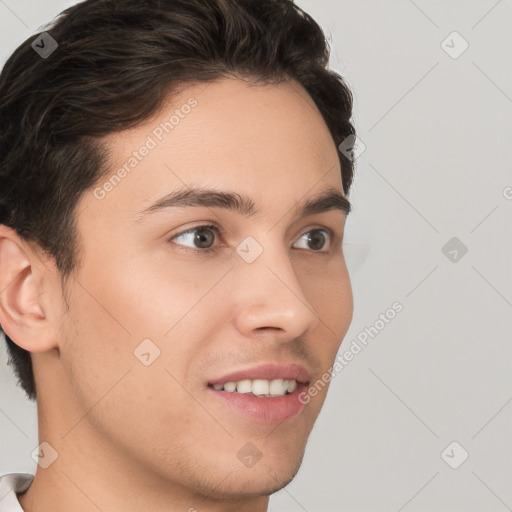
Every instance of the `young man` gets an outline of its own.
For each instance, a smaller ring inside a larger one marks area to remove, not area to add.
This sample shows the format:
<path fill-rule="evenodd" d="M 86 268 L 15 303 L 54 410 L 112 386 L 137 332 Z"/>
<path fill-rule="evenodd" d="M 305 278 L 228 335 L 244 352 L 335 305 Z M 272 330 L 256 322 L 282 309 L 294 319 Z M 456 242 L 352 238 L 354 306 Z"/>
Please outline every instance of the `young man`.
<path fill-rule="evenodd" d="M 342 240 L 353 173 L 352 160 L 337 147 L 355 134 L 351 119 L 352 95 L 340 76 L 327 69 L 328 47 L 319 25 L 289 0 L 89 0 L 67 9 L 47 31 L 24 42 L 6 62 L 0 80 L 0 319 L 16 375 L 30 399 L 37 399 L 39 444 L 36 476 L 19 473 L 5 475 L 0 484 L 0 511 L 50 512 L 78 511 L 266 511 L 270 495 L 286 486 L 299 471 L 306 442 L 327 395 L 326 378 L 352 319 L 352 291 L 342 251 Z"/>

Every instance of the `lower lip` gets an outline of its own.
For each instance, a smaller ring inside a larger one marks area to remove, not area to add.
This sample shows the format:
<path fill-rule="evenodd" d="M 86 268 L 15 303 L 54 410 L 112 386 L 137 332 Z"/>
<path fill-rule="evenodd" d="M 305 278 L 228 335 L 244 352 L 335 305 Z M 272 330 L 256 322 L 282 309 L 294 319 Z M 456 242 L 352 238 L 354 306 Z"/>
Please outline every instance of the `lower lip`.
<path fill-rule="evenodd" d="M 302 383 L 297 383 L 296 389 L 291 393 L 283 396 L 270 398 L 257 396 L 250 393 L 243 393 L 220 391 L 216 390 L 212 387 L 207 387 L 208 391 L 219 400 L 255 421 L 269 424 L 278 423 L 293 418 L 301 413 L 305 405 L 299 399 L 299 394 L 307 389 L 307 385 Z"/>

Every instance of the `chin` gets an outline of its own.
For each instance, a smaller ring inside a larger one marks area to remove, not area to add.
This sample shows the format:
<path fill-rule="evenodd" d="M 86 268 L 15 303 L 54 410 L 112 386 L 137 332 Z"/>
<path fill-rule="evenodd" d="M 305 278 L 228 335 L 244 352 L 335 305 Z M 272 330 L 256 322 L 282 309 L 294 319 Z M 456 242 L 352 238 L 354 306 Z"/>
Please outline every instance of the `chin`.
<path fill-rule="evenodd" d="M 304 454 L 302 453 L 299 460 L 292 460 L 278 462 L 270 461 L 264 464 L 263 460 L 259 462 L 254 466 L 249 468 L 243 468 L 232 473 L 222 484 L 218 486 L 215 492 L 219 499 L 226 499 L 240 497 L 252 497 L 269 496 L 277 492 L 287 486 L 296 476 L 301 466 Z"/>

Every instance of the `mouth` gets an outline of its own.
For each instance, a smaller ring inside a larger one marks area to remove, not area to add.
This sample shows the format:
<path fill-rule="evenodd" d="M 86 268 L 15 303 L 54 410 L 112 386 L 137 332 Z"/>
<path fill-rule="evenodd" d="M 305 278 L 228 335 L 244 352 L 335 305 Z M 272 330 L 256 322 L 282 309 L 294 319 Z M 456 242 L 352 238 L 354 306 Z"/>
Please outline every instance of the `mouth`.
<path fill-rule="evenodd" d="M 234 410 L 254 422 L 270 424 L 285 421 L 300 415 L 306 404 L 300 400 L 301 393 L 306 390 L 311 380 L 311 374 L 300 365 L 290 365 L 286 367 L 281 367 L 273 365 L 265 365 L 250 369 L 236 372 L 208 382 L 206 390 L 224 412 L 227 406 L 232 414 Z"/>
<path fill-rule="evenodd" d="M 311 373 L 306 368 L 299 364 L 293 363 L 286 365 L 277 365 L 273 363 L 268 363 L 241 370 L 235 371 L 218 378 L 209 380 L 208 385 L 217 386 L 222 385 L 225 390 L 229 392 L 234 391 L 245 393 L 252 392 L 257 395 L 266 394 L 285 394 L 289 387 L 292 393 L 295 385 L 299 383 L 306 384 L 311 380 Z"/>
<path fill-rule="evenodd" d="M 260 397 L 269 398 L 279 397 L 291 394 L 297 389 L 298 383 L 295 379 L 276 379 L 272 380 L 260 379 L 244 379 L 236 382 L 232 381 L 216 384 L 210 384 L 207 386 L 217 391 L 223 391 L 229 393 L 249 394 Z"/>

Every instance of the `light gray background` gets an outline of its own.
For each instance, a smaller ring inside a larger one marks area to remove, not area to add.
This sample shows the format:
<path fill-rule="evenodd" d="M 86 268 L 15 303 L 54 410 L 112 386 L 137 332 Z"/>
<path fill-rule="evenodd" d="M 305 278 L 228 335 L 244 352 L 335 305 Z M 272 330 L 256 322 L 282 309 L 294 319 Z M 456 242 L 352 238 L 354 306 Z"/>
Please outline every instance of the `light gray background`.
<path fill-rule="evenodd" d="M 355 96 L 354 118 L 359 137 L 367 149 L 357 158 L 357 176 L 351 197 L 355 207 L 348 220 L 345 246 L 351 272 L 356 310 L 352 325 L 339 353 L 343 354 L 353 339 L 398 300 L 404 307 L 332 381 L 327 400 L 309 440 L 303 465 L 294 482 L 271 498 L 270 512 L 323 511 L 512 511 L 512 371 L 512 198 L 512 136 L 512 2 L 508 0 L 437 1 L 429 0 L 300 0 L 296 1 L 317 20 L 331 39 L 332 50 L 331 66 L 346 78 Z M 0 351 L 0 473 L 36 470 L 30 454 L 38 444 L 35 406 L 16 388 L 3 347 Z M 0 60 L 2 64 L 14 48 L 72 2 L 56 1 L 0 0 Z M 441 250 L 455 236 L 469 249 L 454 263 Z M 455 30 L 470 46 L 456 59 L 444 51 L 459 52 L 462 42 Z M 464 449 L 470 457 L 456 469 L 449 467 L 459 462 Z M 455 440 L 458 444 L 443 457 L 442 452 Z"/>

